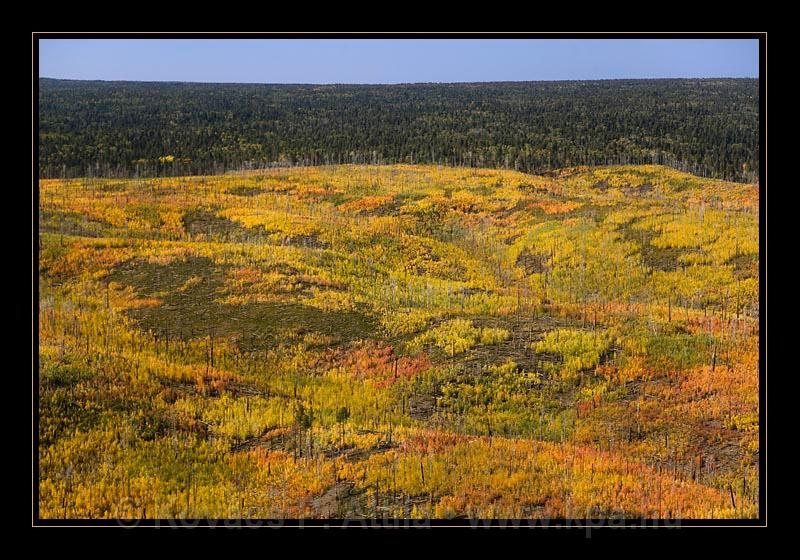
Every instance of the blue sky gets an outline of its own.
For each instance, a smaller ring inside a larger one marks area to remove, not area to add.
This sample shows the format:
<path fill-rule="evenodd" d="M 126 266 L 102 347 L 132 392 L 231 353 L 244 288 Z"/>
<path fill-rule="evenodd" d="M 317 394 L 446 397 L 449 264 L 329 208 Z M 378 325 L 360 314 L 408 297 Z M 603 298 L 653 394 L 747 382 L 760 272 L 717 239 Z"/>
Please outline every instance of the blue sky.
<path fill-rule="evenodd" d="M 355 39 L 339 40 L 317 39 L 150 40 L 134 39 L 41 39 L 39 54 L 39 77 L 113 80 L 278 83 L 383 83 L 452 82 L 688 77 L 758 77 L 758 41 L 754 39 L 512 39 L 459 40 L 455 39 Z"/>

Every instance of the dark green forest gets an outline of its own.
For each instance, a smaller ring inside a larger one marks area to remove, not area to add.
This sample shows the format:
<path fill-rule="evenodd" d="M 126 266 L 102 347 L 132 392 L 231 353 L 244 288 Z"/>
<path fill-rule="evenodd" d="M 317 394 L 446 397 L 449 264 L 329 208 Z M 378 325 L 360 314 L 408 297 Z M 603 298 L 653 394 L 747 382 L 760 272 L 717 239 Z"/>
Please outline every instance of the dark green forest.
<path fill-rule="evenodd" d="M 759 84 L 757 79 L 682 79 L 390 85 L 287 85 L 114 82 L 59 80 L 39 79 L 39 175 L 45 177 L 211 174 L 239 168 L 347 163 L 427 163 L 506 168 L 535 173 L 576 165 L 660 163 L 701 175 L 737 181 L 755 181 L 758 175 L 759 151 L 758 123 Z"/>

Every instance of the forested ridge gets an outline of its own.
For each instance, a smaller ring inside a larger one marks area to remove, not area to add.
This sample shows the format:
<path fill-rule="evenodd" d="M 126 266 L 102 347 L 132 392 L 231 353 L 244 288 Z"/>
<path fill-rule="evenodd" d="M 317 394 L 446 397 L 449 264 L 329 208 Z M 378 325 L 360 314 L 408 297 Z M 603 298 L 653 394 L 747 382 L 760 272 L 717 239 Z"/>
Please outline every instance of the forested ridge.
<path fill-rule="evenodd" d="M 351 163 L 420 163 L 509 168 L 534 174 L 574 165 L 659 163 L 707 176 L 737 181 L 756 181 L 758 174 L 759 145 L 758 130 L 759 83 L 757 79 L 681 79 L 388 85 L 292 85 L 114 82 L 57 80 L 39 79 L 39 160 L 41 177 L 164 175 L 208 174 L 249 167 Z"/>

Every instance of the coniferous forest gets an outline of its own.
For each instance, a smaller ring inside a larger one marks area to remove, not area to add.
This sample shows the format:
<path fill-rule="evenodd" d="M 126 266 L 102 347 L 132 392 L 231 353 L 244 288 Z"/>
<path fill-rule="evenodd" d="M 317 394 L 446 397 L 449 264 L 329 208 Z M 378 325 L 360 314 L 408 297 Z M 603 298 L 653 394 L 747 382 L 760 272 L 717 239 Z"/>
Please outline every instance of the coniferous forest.
<path fill-rule="evenodd" d="M 39 160 L 41 177 L 124 176 L 163 176 L 217 173 L 235 169 L 284 165 L 431 163 L 475 167 L 505 168 L 536 174 L 574 165 L 663 164 L 702 176 L 753 183 L 758 175 L 758 118 L 759 84 L 757 79 L 675 79 L 391 85 L 299 85 L 112 82 L 39 79 Z"/>

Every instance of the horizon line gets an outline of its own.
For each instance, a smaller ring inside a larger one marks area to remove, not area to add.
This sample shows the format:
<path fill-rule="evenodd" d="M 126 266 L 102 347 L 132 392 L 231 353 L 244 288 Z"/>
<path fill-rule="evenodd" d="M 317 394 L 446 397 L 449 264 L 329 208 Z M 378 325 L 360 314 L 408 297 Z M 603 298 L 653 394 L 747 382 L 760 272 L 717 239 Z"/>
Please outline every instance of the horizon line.
<path fill-rule="evenodd" d="M 598 78 L 579 78 L 536 80 L 488 80 L 484 81 L 400 82 L 256 82 L 222 81 L 163 80 L 108 79 L 96 78 L 74 78 L 39 76 L 39 80 L 116 83 L 167 84 L 227 85 L 265 85 L 318 86 L 392 86 L 415 85 L 462 85 L 485 84 L 514 84 L 568 82 L 633 81 L 686 80 L 759 80 L 759 76 L 672 76 L 650 77 Z"/>

